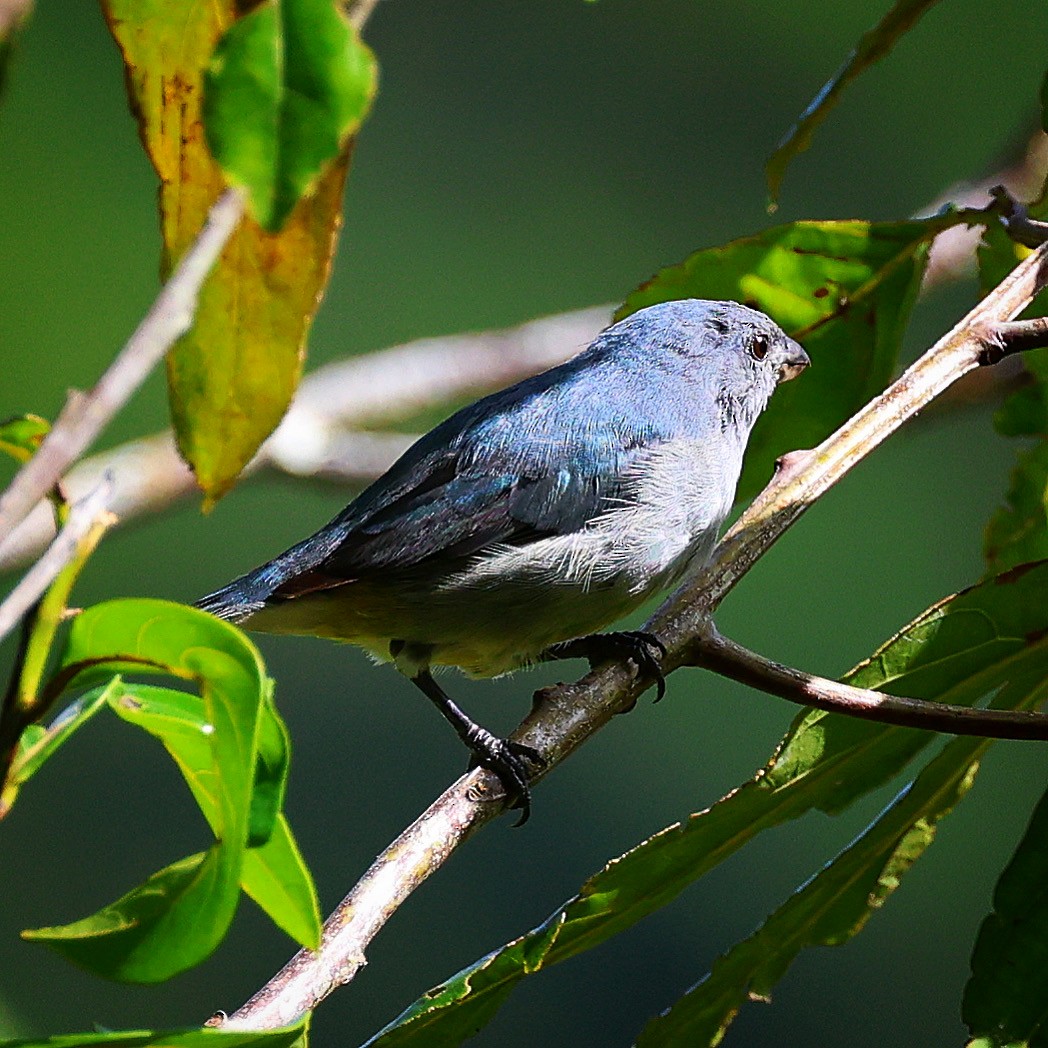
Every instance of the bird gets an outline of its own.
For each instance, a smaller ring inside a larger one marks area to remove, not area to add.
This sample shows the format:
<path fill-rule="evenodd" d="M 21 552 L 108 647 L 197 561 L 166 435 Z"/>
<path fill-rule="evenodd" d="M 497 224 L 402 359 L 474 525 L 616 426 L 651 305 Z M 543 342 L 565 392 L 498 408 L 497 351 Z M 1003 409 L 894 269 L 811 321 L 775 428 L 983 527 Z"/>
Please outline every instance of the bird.
<path fill-rule="evenodd" d="M 456 667 L 471 677 L 496 677 L 538 662 L 567 658 L 629 658 L 663 692 L 659 639 L 639 631 L 599 632 L 704 567 L 734 499 L 749 433 L 779 382 L 792 379 L 811 363 L 805 351 L 765 314 L 733 301 L 677 299 L 642 308 L 607 328 L 586 348 L 565 362 L 462 408 L 415 442 L 393 465 L 315 534 L 198 601 L 197 608 L 253 631 L 321 636 L 358 645 L 379 661 L 390 662 L 430 699 L 471 751 L 471 764 L 491 769 L 502 783 L 507 805 L 522 810 L 518 825 L 530 815 L 529 766 L 545 763 L 536 749 L 497 736 L 477 724 L 453 701 L 432 673 L 439 667 Z"/>

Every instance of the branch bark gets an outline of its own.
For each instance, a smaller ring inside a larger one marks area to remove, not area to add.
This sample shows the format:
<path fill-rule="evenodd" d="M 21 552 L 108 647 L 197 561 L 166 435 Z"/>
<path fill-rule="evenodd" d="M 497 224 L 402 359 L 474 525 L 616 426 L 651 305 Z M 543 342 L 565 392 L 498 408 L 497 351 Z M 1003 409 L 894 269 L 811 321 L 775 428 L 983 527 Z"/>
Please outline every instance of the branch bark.
<path fill-rule="evenodd" d="M 970 735 L 996 739 L 1048 740 L 1048 715 L 1030 711 L 982 709 L 901 697 L 855 687 L 806 673 L 766 658 L 719 634 L 711 625 L 709 633 L 696 639 L 693 645 L 693 664 L 799 705 L 873 721 L 958 735 Z"/>
<path fill-rule="evenodd" d="M 1021 312 L 1048 281 L 1048 246 L 1042 246 L 1021 263 L 1001 284 L 893 384 L 817 448 L 785 457 L 774 479 L 719 543 L 708 566 L 694 581 L 672 596 L 645 627 L 665 643 L 664 675 L 689 662 L 697 638 L 711 636 L 713 611 L 762 554 L 825 492 L 894 431 L 961 376 L 985 363 L 996 329 Z M 479 768 L 458 780 L 383 853 L 326 922 L 322 945 L 316 953 L 302 951 L 269 983 L 221 1025 L 230 1029 L 266 1029 L 286 1024 L 312 1008 L 337 986 L 350 981 L 363 964 L 367 946 L 396 908 L 470 836 L 503 810 L 498 779 Z M 541 778 L 619 712 L 630 710 L 644 686 L 631 666 L 611 662 L 576 682 L 539 691 L 534 708 L 512 738 L 540 750 L 548 763 L 534 778 Z"/>

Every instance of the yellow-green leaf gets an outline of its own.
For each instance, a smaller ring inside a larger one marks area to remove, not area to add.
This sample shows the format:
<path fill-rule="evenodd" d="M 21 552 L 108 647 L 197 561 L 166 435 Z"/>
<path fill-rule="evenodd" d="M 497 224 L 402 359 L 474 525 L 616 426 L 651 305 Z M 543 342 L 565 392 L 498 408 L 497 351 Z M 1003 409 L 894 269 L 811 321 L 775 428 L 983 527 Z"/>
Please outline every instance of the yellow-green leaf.
<path fill-rule="evenodd" d="M 327 281 L 340 216 L 341 200 L 351 148 L 348 142 L 317 182 L 313 194 L 298 203 L 280 234 L 268 234 L 249 218 L 240 224 L 202 290 L 193 328 L 168 355 L 169 394 L 179 447 L 210 504 L 223 495 L 283 416 L 300 378 L 308 330 Z M 159 0 L 102 0 L 102 7 L 124 59 L 131 105 L 137 117 L 143 144 L 161 180 L 159 200 L 165 274 L 197 235 L 211 206 L 227 183 L 205 144 L 201 115 L 203 76 L 216 43 L 235 21 L 235 0 L 188 4 Z"/>

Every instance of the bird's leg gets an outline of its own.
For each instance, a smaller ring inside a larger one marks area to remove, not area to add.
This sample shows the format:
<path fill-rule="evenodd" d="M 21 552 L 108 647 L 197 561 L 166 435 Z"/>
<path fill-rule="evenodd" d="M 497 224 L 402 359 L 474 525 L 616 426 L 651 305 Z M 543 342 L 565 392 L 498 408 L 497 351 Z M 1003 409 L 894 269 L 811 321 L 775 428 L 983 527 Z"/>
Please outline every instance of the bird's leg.
<path fill-rule="evenodd" d="M 648 676 L 654 681 L 657 690 L 656 703 L 665 695 L 665 679 L 661 670 L 660 657 L 666 655 L 666 649 L 662 642 L 652 634 L 641 631 L 621 631 L 588 635 L 552 645 L 539 655 L 539 661 L 548 661 L 578 658 L 588 659 L 591 669 L 603 662 L 624 658 L 633 661 L 642 675 Z"/>
<path fill-rule="evenodd" d="M 522 826 L 530 816 L 530 792 L 526 760 L 541 766 L 545 762 L 540 753 L 532 747 L 497 737 L 470 719 L 450 698 L 437 683 L 428 669 L 421 669 L 410 679 L 434 704 L 473 754 L 472 768 L 478 765 L 491 771 L 499 778 L 506 793 L 510 807 L 520 809 L 522 813 L 515 825 Z"/>

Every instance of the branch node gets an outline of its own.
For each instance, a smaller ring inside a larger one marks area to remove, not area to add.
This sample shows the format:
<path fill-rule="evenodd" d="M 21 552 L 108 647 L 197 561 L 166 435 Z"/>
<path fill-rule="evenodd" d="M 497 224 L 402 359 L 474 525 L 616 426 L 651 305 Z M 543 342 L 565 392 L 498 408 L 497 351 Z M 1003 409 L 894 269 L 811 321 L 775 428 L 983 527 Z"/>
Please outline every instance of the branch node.
<path fill-rule="evenodd" d="M 995 205 L 1001 224 L 1011 238 L 1024 246 L 1034 249 L 1048 241 L 1048 223 L 1030 217 L 1027 207 L 1017 201 L 1002 184 L 991 188 L 990 195 Z"/>
<path fill-rule="evenodd" d="M 798 472 L 810 462 L 815 453 L 813 449 L 798 449 L 783 454 L 776 459 L 774 467 L 774 477 L 781 481 Z"/>
<path fill-rule="evenodd" d="M 976 330 L 977 337 L 981 345 L 977 358 L 980 366 L 991 366 L 997 364 L 1006 357 L 1014 354 L 1048 346 L 1048 317 L 1038 317 L 1025 320 L 1002 322 L 981 326 Z"/>

